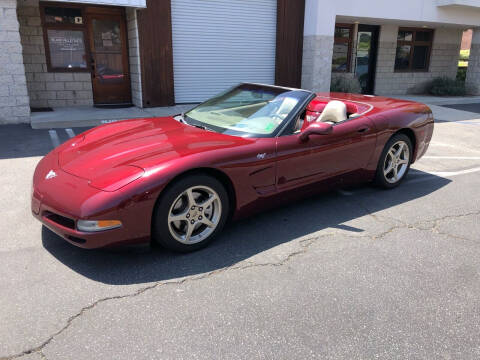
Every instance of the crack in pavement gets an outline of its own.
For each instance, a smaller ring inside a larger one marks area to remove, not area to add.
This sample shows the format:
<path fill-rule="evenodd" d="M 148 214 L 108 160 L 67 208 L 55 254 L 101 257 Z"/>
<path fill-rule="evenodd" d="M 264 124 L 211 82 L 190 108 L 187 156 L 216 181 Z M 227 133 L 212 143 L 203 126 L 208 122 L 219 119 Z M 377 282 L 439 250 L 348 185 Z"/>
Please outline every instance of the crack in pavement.
<path fill-rule="evenodd" d="M 394 225 L 389 229 L 376 235 L 368 236 L 374 239 L 380 239 L 391 233 L 396 230 L 403 229 L 407 228 L 419 231 L 431 231 L 441 235 L 467 241 L 472 241 L 472 239 L 467 238 L 445 232 L 441 232 L 438 227 L 442 221 L 450 219 L 456 219 L 458 218 L 476 215 L 480 215 L 480 211 L 473 212 L 455 215 L 447 215 L 442 217 L 429 220 L 424 220 L 416 222 L 412 224 L 406 223 L 403 221 L 396 219 L 393 220 L 400 222 L 403 225 Z M 426 227 L 420 227 L 420 225 L 426 223 L 433 223 L 433 225 Z M 388 219 L 388 217 L 384 217 Z"/>
<path fill-rule="evenodd" d="M 87 306 L 82 308 L 79 312 L 68 319 L 64 327 L 48 337 L 49 338 L 37 346 L 24 351 L 20 353 L 4 357 L 0 357 L 0 360 L 8 360 L 21 358 L 21 357 L 35 353 L 40 353 L 44 358 L 45 356 L 42 352 L 43 348 L 49 344 L 54 338 L 62 333 L 69 328 L 73 321 L 80 317 L 89 310 L 94 308 L 99 304 L 107 301 L 135 297 L 147 291 L 158 287 L 162 285 L 178 285 L 190 281 L 200 280 L 205 278 L 231 270 L 242 270 L 255 267 L 276 266 L 282 266 L 292 258 L 306 252 L 309 245 L 316 239 L 332 235 L 331 233 L 315 237 L 301 240 L 300 243 L 303 249 L 291 253 L 285 258 L 279 262 L 267 263 L 255 263 L 251 262 L 247 265 L 239 266 L 235 266 L 235 265 L 211 271 L 204 274 L 186 277 L 179 280 L 166 281 L 158 282 L 140 289 L 134 292 L 129 294 L 106 297 L 98 300 Z M 301 244 L 309 242 L 306 246 Z"/>
<path fill-rule="evenodd" d="M 397 229 L 404 228 L 408 228 L 421 231 L 424 230 L 429 230 L 438 233 L 438 234 L 448 236 L 457 239 L 468 241 L 473 241 L 470 239 L 456 235 L 445 232 L 441 232 L 438 228 L 441 222 L 448 219 L 452 219 L 476 215 L 480 215 L 480 211 L 476 211 L 462 214 L 452 215 L 446 215 L 442 217 L 428 220 L 424 220 L 416 222 L 412 224 L 407 223 L 399 219 L 392 218 L 387 216 L 376 214 L 366 205 L 360 199 L 356 199 L 355 203 L 365 210 L 369 216 L 370 216 L 375 220 L 383 223 L 388 224 L 388 221 L 394 222 L 398 222 L 402 224 L 402 226 L 395 225 L 388 230 L 374 237 L 378 239 L 382 238 L 393 231 Z M 422 228 L 418 226 L 426 223 L 433 223 L 433 226 Z M 388 220 L 386 221 L 382 220 L 382 218 Z"/>
<path fill-rule="evenodd" d="M 102 298 L 83 308 L 77 313 L 69 318 L 63 327 L 51 335 L 43 342 L 39 345 L 17 354 L 1 357 L 0 360 L 8 360 L 17 359 L 27 355 L 38 353 L 42 359 L 47 359 L 42 351 L 56 337 L 68 329 L 75 320 L 79 318 L 86 312 L 94 308 L 101 303 L 109 301 L 134 297 L 161 286 L 182 284 L 188 281 L 194 281 L 204 279 L 227 271 L 236 270 L 243 270 L 258 267 L 263 267 L 272 266 L 276 267 L 285 265 L 293 258 L 306 253 L 311 245 L 317 240 L 328 237 L 338 235 L 338 232 L 330 232 L 300 240 L 299 243 L 301 249 L 293 251 L 281 260 L 276 262 L 271 262 L 261 263 L 249 261 L 243 261 L 238 264 L 211 271 L 200 275 L 196 275 L 174 280 L 157 282 L 139 289 L 132 293 Z M 413 224 L 409 224 L 399 220 L 386 217 L 383 218 L 400 222 L 402 224 L 392 226 L 387 230 L 375 235 L 357 235 L 341 234 L 346 237 L 361 238 L 368 238 L 374 240 L 382 239 L 389 234 L 397 230 L 406 228 L 421 231 L 430 231 L 438 233 L 445 236 L 471 241 L 471 240 L 451 234 L 440 232 L 438 227 L 442 221 L 449 219 L 476 215 L 480 215 L 480 211 L 455 215 L 449 215 L 442 217 L 429 220 L 420 221 Z M 359 202 L 357 203 L 369 212 L 368 215 L 372 217 L 378 222 L 385 223 L 378 214 L 372 214 L 368 208 Z M 432 226 L 425 228 L 417 227 L 425 223 L 433 223 Z"/>
<path fill-rule="evenodd" d="M 474 212 L 455 216 L 446 216 L 442 218 L 436 219 L 433 221 L 434 225 L 432 226 L 431 231 L 438 233 L 438 234 L 448 236 L 453 238 L 456 239 L 468 241 L 474 241 L 474 240 L 461 236 L 455 234 L 451 234 L 447 232 L 439 230 L 438 228 L 442 221 L 453 218 L 457 218 L 470 216 L 479 215 L 480 217 L 480 211 L 476 211 L 478 212 Z"/>

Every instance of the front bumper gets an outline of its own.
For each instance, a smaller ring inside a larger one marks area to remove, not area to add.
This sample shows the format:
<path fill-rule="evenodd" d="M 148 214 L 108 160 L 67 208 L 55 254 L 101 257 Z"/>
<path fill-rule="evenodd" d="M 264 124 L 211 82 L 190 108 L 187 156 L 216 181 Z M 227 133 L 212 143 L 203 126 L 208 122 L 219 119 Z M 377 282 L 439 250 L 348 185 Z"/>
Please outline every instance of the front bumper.
<path fill-rule="evenodd" d="M 89 249 L 116 246 L 131 244 L 138 242 L 148 242 L 149 238 L 143 239 L 137 239 L 137 241 L 132 241 L 132 239 L 125 239 L 125 230 L 121 228 L 92 233 L 82 232 L 58 222 L 54 220 L 61 218 L 70 219 L 74 224 L 76 220 L 65 217 L 59 214 L 59 211 L 48 206 L 41 204 L 40 213 L 36 214 L 33 210 L 32 214 L 48 228 L 55 233 L 72 244 L 79 247 Z M 53 214 L 55 217 L 51 218 Z"/>
<path fill-rule="evenodd" d="M 137 245 L 150 242 L 151 209 L 147 210 L 149 205 L 142 203 L 137 204 L 130 200 L 127 194 L 120 192 L 107 192 L 96 189 L 88 185 L 88 181 L 65 172 L 59 169 L 56 154 L 50 153 L 38 165 L 34 176 L 31 203 L 31 208 L 33 216 L 43 223 L 46 227 L 72 244 L 79 247 L 88 249 L 129 245 Z M 120 228 L 96 232 L 84 232 L 77 230 L 76 223 L 78 219 L 97 220 L 119 220 L 123 223 Z M 47 179 L 45 175 L 54 170 L 56 176 Z"/>

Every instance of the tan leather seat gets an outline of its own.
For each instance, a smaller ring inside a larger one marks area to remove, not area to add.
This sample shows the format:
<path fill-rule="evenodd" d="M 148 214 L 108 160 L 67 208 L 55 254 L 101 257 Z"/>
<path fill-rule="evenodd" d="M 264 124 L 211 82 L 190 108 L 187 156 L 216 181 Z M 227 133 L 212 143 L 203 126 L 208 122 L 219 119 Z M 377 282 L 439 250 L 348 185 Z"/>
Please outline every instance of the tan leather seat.
<path fill-rule="evenodd" d="M 326 106 L 317 121 L 324 122 L 330 122 L 335 123 L 347 120 L 347 109 L 346 104 L 342 102 L 337 100 L 331 100 Z"/>

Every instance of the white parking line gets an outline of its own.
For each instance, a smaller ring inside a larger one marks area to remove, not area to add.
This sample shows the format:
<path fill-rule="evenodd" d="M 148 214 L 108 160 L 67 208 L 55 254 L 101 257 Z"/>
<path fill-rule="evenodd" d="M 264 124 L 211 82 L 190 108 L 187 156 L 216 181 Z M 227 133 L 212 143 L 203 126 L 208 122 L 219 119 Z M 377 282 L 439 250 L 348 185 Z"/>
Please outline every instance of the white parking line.
<path fill-rule="evenodd" d="M 474 168 L 458 171 L 433 172 L 428 173 L 412 179 L 407 179 L 406 183 L 414 183 L 435 180 L 433 179 L 438 179 L 438 177 L 442 177 L 446 178 L 473 173 L 478 172 L 480 172 L 480 167 L 475 167 L 477 168 Z"/>
<path fill-rule="evenodd" d="M 429 173 L 436 176 L 447 177 L 452 177 L 454 176 L 466 174 L 478 172 L 480 171 L 480 167 L 476 167 L 476 168 L 467 169 L 465 170 L 455 171 L 435 172 L 431 172 Z"/>
<path fill-rule="evenodd" d="M 446 147 L 458 149 L 461 152 L 465 153 L 465 152 L 474 154 L 476 155 L 480 153 L 478 150 L 469 148 L 468 147 L 451 144 L 445 143 L 436 142 L 432 142 L 431 141 L 430 146 L 437 147 Z"/>
<path fill-rule="evenodd" d="M 480 160 L 480 157 L 476 157 L 460 156 L 424 156 L 421 158 L 426 159 L 447 159 L 464 160 Z"/>
<path fill-rule="evenodd" d="M 71 138 L 75 137 L 75 133 L 74 132 L 71 128 L 68 128 L 64 130 L 66 131 L 66 132 L 69 137 Z"/>
<path fill-rule="evenodd" d="M 56 130 L 49 130 L 49 134 L 54 148 L 59 146 L 60 145 L 60 141 L 57 133 Z"/>
<path fill-rule="evenodd" d="M 458 148 L 462 148 L 462 147 L 457 145 L 445 143 L 436 142 L 433 141 L 428 145 L 433 146 L 440 146 L 449 147 Z"/>

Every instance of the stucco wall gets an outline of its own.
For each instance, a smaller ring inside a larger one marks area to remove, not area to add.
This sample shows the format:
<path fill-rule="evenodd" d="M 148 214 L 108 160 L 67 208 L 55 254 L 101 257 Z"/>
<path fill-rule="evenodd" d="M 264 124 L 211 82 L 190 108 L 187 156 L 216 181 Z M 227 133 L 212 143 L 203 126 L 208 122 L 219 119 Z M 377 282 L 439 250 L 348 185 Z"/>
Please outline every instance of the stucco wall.
<path fill-rule="evenodd" d="M 0 124 L 15 123 L 26 123 L 30 121 L 30 112 L 24 67 L 22 57 L 22 48 L 18 31 L 19 25 L 16 14 L 16 0 L 1 0 L 0 3 Z"/>
<path fill-rule="evenodd" d="M 392 25 L 382 25 L 380 34 L 375 85 L 375 93 L 380 95 L 387 94 L 395 95 L 423 93 L 427 82 L 435 77 L 444 76 L 455 78 L 457 73 L 459 53 L 462 39 L 463 29 L 459 28 L 436 28 L 435 30 L 429 69 L 427 72 L 394 72 L 394 66 L 397 42 L 398 26 Z"/>
<path fill-rule="evenodd" d="M 330 28 L 331 22 L 335 20 L 335 17 L 350 17 L 359 20 L 365 19 L 360 23 L 368 23 L 367 19 L 381 19 L 386 22 L 394 23 L 406 22 L 415 22 L 432 25 L 436 23 L 439 24 L 448 24 L 468 27 L 475 26 L 480 26 L 480 2 L 477 0 L 468 0 L 479 4 L 475 7 L 461 6 L 456 6 L 444 7 L 438 6 L 437 0 L 404 0 L 400 1 L 386 0 L 370 0 L 366 1 L 352 0 L 337 0 L 333 1 L 317 0 L 306 0 L 306 3 L 304 35 L 311 35 L 326 34 Z M 317 18 L 321 20 L 317 22 Z"/>

